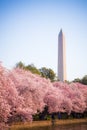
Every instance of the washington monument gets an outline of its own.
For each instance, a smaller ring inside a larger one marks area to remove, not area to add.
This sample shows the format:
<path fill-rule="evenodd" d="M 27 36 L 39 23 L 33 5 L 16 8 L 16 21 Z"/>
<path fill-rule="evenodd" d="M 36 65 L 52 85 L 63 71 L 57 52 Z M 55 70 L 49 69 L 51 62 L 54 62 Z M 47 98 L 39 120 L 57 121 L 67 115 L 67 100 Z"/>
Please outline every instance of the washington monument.
<path fill-rule="evenodd" d="M 62 29 L 61 29 L 58 36 L 58 77 L 60 81 L 63 81 L 67 80 L 66 73 L 66 53 L 65 40 L 64 33 L 63 35 Z"/>

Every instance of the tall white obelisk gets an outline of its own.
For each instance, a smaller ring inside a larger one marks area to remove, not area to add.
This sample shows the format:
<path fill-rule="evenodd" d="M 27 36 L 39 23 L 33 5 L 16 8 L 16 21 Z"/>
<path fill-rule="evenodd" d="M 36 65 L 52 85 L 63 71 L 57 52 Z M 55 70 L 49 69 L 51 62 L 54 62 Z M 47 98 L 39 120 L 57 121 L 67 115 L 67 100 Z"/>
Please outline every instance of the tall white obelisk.
<path fill-rule="evenodd" d="M 61 29 L 58 36 L 58 78 L 60 81 L 64 81 L 67 80 L 66 71 L 66 53 L 65 40 L 64 33 L 63 35 L 62 29 Z"/>

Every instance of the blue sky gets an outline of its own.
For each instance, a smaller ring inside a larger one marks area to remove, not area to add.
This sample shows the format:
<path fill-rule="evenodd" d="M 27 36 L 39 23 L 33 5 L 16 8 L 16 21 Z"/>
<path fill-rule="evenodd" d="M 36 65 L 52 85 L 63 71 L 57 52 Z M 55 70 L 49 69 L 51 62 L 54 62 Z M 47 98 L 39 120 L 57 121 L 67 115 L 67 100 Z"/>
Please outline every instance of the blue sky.
<path fill-rule="evenodd" d="M 34 64 L 37 68 L 45 67 L 53 69 L 55 73 L 57 73 L 57 69 L 58 49 L 58 34 L 61 28 L 65 34 L 66 42 L 67 74 L 67 80 L 72 80 L 76 78 L 81 78 L 85 75 L 87 75 L 87 0 L 0 0 L 0 61 L 2 61 L 3 65 L 8 68 L 10 69 L 15 66 L 16 62 L 22 61 L 26 65 L 30 64 Z"/>

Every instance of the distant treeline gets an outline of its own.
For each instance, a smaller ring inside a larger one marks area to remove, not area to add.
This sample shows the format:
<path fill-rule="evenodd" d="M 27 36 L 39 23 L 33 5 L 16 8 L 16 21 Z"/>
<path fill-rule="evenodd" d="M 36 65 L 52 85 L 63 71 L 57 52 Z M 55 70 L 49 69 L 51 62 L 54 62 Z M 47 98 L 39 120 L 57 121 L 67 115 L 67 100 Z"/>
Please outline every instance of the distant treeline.
<path fill-rule="evenodd" d="M 52 82 L 55 81 L 59 81 L 59 80 L 55 72 L 50 68 L 42 67 L 39 69 L 33 64 L 26 65 L 22 62 L 21 61 L 17 63 L 15 67 L 24 68 L 22 69 L 28 70 L 35 74 L 41 75 L 42 77 L 49 78 Z M 72 82 L 77 82 L 87 85 L 87 75 L 85 75 L 82 79 L 78 78 L 74 79 Z M 68 83 L 71 83 L 69 81 L 65 81 Z"/>

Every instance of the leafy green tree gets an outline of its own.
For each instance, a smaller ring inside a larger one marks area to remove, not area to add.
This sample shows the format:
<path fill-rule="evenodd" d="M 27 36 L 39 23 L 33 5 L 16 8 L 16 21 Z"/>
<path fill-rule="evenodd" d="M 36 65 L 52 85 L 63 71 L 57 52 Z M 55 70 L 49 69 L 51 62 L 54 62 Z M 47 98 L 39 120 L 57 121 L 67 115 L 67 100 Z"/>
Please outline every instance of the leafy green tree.
<path fill-rule="evenodd" d="M 41 72 L 41 76 L 47 78 L 48 78 L 47 74 L 48 76 L 48 69 L 46 67 L 42 67 L 42 68 L 38 70 Z"/>
<path fill-rule="evenodd" d="M 23 69 L 31 71 L 32 73 L 41 75 L 40 71 L 32 64 L 25 66 L 23 62 L 19 61 L 21 62 L 18 62 L 16 65 L 16 69 L 18 67 Z"/>
<path fill-rule="evenodd" d="M 49 69 L 45 67 L 42 67 L 42 68 L 38 70 L 41 72 L 41 76 L 47 78 L 48 78 L 52 81 L 54 81 L 56 77 L 56 76 L 53 70 L 49 68 Z"/>
<path fill-rule="evenodd" d="M 54 82 L 56 75 L 52 69 L 48 69 L 48 76 L 52 82 L 53 80 Z"/>
<path fill-rule="evenodd" d="M 72 81 L 74 82 L 80 82 L 81 84 L 81 79 L 77 78 Z"/>
<path fill-rule="evenodd" d="M 52 81 L 58 80 L 57 79 L 56 75 L 53 70 L 49 68 L 49 69 L 45 67 L 40 68 L 42 69 L 38 69 L 33 65 L 35 64 L 32 64 L 25 66 L 23 62 L 22 63 L 21 61 L 17 63 L 16 66 L 17 67 L 27 70 L 28 70 L 35 74 L 41 75 L 43 77 L 48 78 Z"/>
<path fill-rule="evenodd" d="M 87 85 L 87 75 L 86 75 L 82 78 L 81 83 Z"/>
<path fill-rule="evenodd" d="M 24 63 L 20 61 L 20 63 L 19 61 L 16 65 L 16 69 L 18 66 L 19 68 L 23 68 L 24 70 L 25 66 Z"/>
<path fill-rule="evenodd" d="M 32 64 L 31 65 L 27 65 L 25 68 L 25 69 L 30 71 L 35 74 L 41 75 L 40 71 Z"/>

